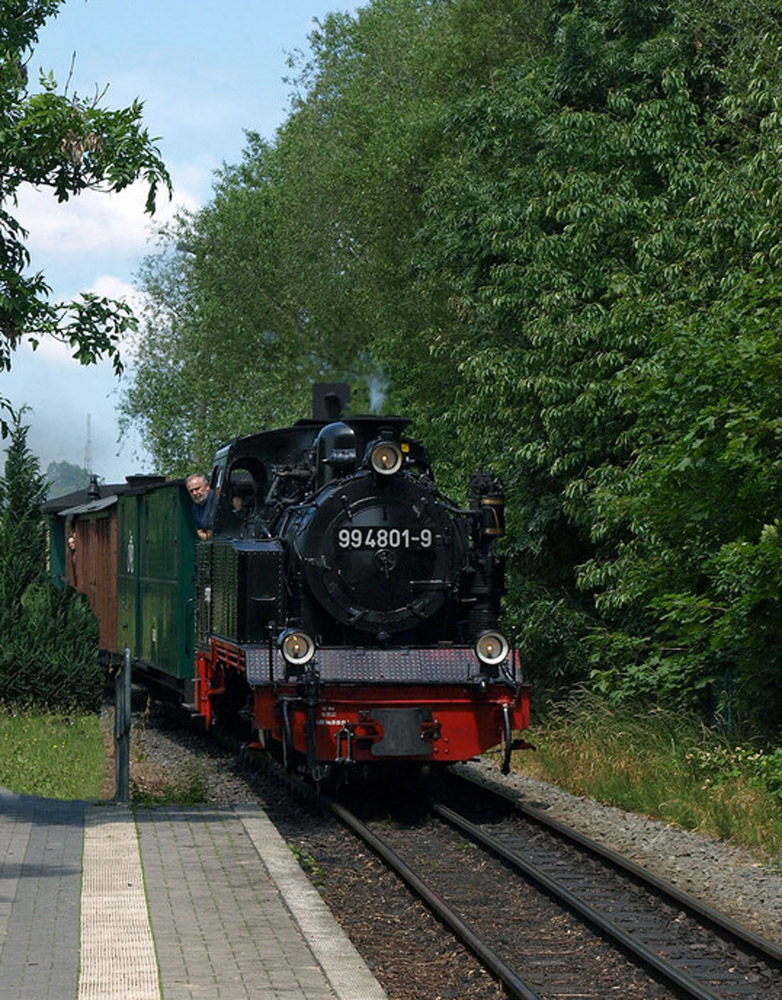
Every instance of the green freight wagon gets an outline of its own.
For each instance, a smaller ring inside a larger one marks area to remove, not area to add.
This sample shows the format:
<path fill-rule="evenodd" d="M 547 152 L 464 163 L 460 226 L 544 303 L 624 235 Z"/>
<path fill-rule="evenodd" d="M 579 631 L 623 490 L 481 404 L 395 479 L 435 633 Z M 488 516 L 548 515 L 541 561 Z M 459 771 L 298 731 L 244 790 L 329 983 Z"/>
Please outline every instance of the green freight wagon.
<path fill-rule="evenodd" d="M 192 518 L 192 505 L 182 480 L 133 487 L 117 499 L 117 562 L 118 652 L 129 648 L 133 662 L 158 681 L 182 692 L 186 701 L 191 701 L 194 671 L 193 638 L 193 581 L 196 538 Z"/>

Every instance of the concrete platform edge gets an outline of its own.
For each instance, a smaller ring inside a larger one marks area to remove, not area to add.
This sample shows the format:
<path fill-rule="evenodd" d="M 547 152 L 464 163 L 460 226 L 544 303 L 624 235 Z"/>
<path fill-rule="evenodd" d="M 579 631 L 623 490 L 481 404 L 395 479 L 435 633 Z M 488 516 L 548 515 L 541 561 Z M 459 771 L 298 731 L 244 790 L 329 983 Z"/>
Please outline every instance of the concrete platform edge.
<path fill-rule="evenodd" d="M 300 927 L 338 1000 L 388 1000 L 386 994 L 299 865 L 282 837 L 260 806 L 244 803 L 233 808 L 294 919 Z"/>

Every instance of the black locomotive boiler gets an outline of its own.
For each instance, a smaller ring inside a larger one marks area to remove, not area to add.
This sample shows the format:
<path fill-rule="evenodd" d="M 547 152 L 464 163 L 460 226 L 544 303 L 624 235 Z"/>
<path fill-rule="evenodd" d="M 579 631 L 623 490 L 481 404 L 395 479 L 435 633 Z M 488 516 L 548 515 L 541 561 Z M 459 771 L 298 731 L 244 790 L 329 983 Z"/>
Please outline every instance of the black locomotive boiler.
<path fill-rule="evenodd" d="M 498 627 L 505 564 L 495 548 L 504 526 L 502 490 L 491 472 L 477 472 L 471 478 L 469 507 L 462 509 L 438 492 L 424 446 L 404 433 L 410 421 L 399 417 L 339 417 L 339 386 L 320 387 L 314 419 L 235 440 L 218 452 L 210 483 L 217 496 L 211 539 L 197 544 L 195 556 L 195 708 L 209 724 L 218 715 L 248 710 L 264 742 L 277 743 L 288 761 L 303 760 L 310 775 L 320 779 L 332 766 L 408 760 L 441 764 L 463 761 L 501 743 L 506 767 L 515 731 L 528 728 L 529 700 L 515 652 Z"/>

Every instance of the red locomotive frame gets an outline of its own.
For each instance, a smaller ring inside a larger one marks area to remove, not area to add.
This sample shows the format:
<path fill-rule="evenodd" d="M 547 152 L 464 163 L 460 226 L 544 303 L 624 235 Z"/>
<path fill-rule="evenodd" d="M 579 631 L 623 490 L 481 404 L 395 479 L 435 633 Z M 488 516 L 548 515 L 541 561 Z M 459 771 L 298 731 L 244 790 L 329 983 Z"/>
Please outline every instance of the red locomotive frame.
<path fill-rule="evenodd" d="M 253 727 L 283 748 L 286 756 L 295 753 L 308 760 L 310 770 L 324 765 L 373 763 L 401 759 L 445 765 L 468 760 L 496 746 L 502 745 L 505 770 L 511 750 L 529 746 L 511 734 L 529 728 L 529 689 L 522 683 L 483 686 L 463 683 L 379 683 L 322 681 L 305 677 L 293 679 L 270 678 L 267 683 L 251 684 Z M 208 656 L 202 652 L 196 660 L 196 708 L 210 726 L 230 685 L 247 681 L 247 650 L 230 642 L 212 639 Z M 420 751 L 408 735 L 403 746 L 392 742 L 388 750 L 383 750 L 388 722 L 395 713 L 415 712 L 420 718 L 417 733 Z M 448 648 L 416 652 L 447 662 L 454 660 L 456 651 Z M 513 676 L 519 677 L 518 657 L 514 650 Z M 472 652 L 465 647 L 458 650 L 462 660 Z M 340 650 L 325 650 L 320 652 L 339 656 Z M 266 657 L 266 648 L 250 651 Z"/>

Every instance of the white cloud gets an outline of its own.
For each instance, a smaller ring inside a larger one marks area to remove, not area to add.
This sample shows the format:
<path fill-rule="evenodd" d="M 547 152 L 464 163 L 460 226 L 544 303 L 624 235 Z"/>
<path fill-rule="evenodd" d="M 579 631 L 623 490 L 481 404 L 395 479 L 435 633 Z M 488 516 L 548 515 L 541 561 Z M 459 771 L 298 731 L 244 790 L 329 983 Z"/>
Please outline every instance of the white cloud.
<path fill-rule="evenodd" d="M 143 312 L 144 295 L 132 282 L 133 274 L 145 254 L 151 252 L 156 229 L 181 209 L 196 210 L 200 202 L 195 192 L 206 187 L 211 172 L 203 166 L 187 165 L 175 174 L 175 194 L 172 202 L 164 195 L 158 199 L 158 209 L 152 221 L 144 212 L 145 185 L 138 183 L 118 194 L 88 191 L 68 202 L 59 204 L 49 190 L 38 191 L 27 185 L 21 189 L 15 215 L 29 233 L 26 243 L 31 255 L 31 270 L 41 270 L 52 288 L 50 302 L 75 301 L 83 291 L 128 302 L 138 316 Z M 51 337 L 43 337 L 37 351 L 38 357 L 59 366 L 75 365 L 70 348 Z M 123 356 L 133 353 L 133 335 L 119 346 Z"/>
<path fill-rule="evenodd" d="M 145 294 L 134 285 L 113 275 L 106 274 L 98 277 L 87 291 L 97 295 L 127 302 L 137 314 L 141 312 L 146 298 Z"/>
<path fill-rule="evenodd" d="M 73 351 L 68 345 L 50 336 L 46 336 L 41 338 L 37 347 L 34 353 L 42 362 L 64 366 L 79 365 L 72 357 Z M 31 350 L 30 346 L 25 344 L 18 350 Z"/>
<path fill-rule="evenodd" d="M 27 243 L 33 257 L 39 253 L 70 255 L 75 254 L 136 253 L 141 251 L 148 238 L 149 228 L 148 218 L 144 214 L 144 192 L 140 186 L 134 186 L 118 194 L 87 191 L 69 202 L 58 204 L 49 190 L 37 190 L 29 186 L 20 189 L 17 217 L 29 232 Z"/>
<path fill-rule="evenodd" d="M 196 209 L 200 201 L 192 191 L 192 184 L 204 175 L 192 166 L 183 173 L 189 183 L 176 186 L 174 199 L 169 201 L 164 190 L 158 193 L 156 214 L 151 218 L 144 210 L 147 188 L 143 182 L 137 182 L 120 193 L 92 191 L 88 190 L 67 202 L 58 203 L 49 189 L 40 190 L 26 184 L 19 190 L 16 217 L 29 233 L 26 243 L 34 259 L 37 254 L 60 255 L 141 255 L 158 226 L 170 220 L 179 209 Z"/>

